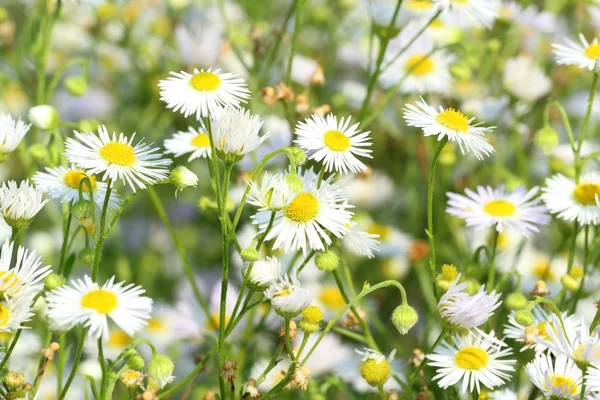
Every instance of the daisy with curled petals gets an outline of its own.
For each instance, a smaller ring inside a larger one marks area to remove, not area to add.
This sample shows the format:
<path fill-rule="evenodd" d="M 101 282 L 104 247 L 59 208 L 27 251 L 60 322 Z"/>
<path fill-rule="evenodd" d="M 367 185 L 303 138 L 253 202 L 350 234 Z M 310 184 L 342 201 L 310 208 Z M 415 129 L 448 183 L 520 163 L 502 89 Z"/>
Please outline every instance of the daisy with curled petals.
<path fill-rule="evenodd" d="M 596 37 L 590 44 L 582 33 L 579 36 L 580 44 L 570 39 L 566 39 L 566 44 L 552 44 L 556 62 L 560 65 L 576 65 L 580 68 L 592 71 L 600 55 L 600 44 Z"/>
<path fill-rule="evenodd" d="M 501 304 L 500 295 L 493 291 L 488 295 L 485 290 L 485 285 L 481 286 L 476 294 L 471 296 L 465 291 L 468 285 L 467 281 L 459 284 L 460 274 L 445 294 L 441 298 L 438 304 L 438 309 L 441 316 L 445 321 L 454 326 L 465 329 L 475 328 L 485 323 L 493 313 Z"/>
<path fill-rule="evenodd" d="M 560 218 L 569 221 L 577 221 L 582 225 L 597 225 L 600 221 L 600 209 L 596 203 L 596 196 L 600 196 L 600 174 L 596 172 L 589 172 L 580 177 L 579 183 L 576 183 L 574 179 L 558 174 L 546 179 L 546 186 L 541 197 L 551 213 L 556 214 Z"/>
<path fill-rule="evenodd" d="M 208 69 L 207 71 L 195 69 L 192 74 L 183 71 L 179 73 L 171 72 L 168 78 L 159 82 L 161 100 L 167 103 L 167 108 L 182 112 L 185 117 L 195 113 L 197 119 L 205 118 L 210 116 L 214 118 L 220 117 L 223 108 L 228 106 L 236 108 L 250 98 L 250 93 L 244 80 L 231 73 L 223 73 L 219 70 Z"/>
<path fill-rule="evenodd" d="M 295 275 L 284 275 L 266 289 L 264 294 L 271 302 L 271 304 L 276 313 L 286 318 L 293 318 L 297 316 L 312 303 L 314 294 L 311 290 L 301 287 L 300 283 Z"/>
<path fill-rule="evenodd" d="M 350 127 L 350 118 L 338 120 L 335 116 L 329 114 L 324 118 L 315 114 L 303 122 L 299 122 L 296 128 L 297 139 L 294 141 L 304 150 L 310 154 L 309 158 L 318 162 L 322 161 L 327 172 L 334 171 L 344 174 L 361 172 L 366 170 L 367 166 L 356 157 L 363 157 L 372 158 L 370 149 L 371 143 L 369 132 L 362 132 L 358 130 L 358 122 Z"/>
<path fill-rule="evenodd" d="M 493 25 L 495 19 L 499 17 L 496 11 L 498 0 L 434 0 L 434 4 L 444 11 L 444 14 L 448 20 L 457 21 L 458 25 L 471 26 L 478 26 L 490 29 Z"/>
<path fill-rule="evenodd" d="M 582 382 L 582 372 L 577 366 L 574 361 L 564 356 L 559 356 L 554 358 L 549 354 L 540 354 L 532 361 L 525 366 L 525 370 L 531 381 L 542 393 L 546 397 L 553 399 L 575 400 L 580 398 Z"/>
<path fill-rule="evenodd" d="M 115 132 L 110 136 L 105 126 L 98 126 L 98 135 L 91 133 L 82 133 L 75 131 L 75 138 L 67 138 L 65 154 L 70 162 L 83 169 L 92 175 L 103 173 L 103 180 L 110 179 L 114 181 L 121 179 L 129 185 L 135 193 L 136 188 L 144 189 L 147 184 L 152 184 L 159 180 L 165 179 L 168 175 L 168 167 L 171 163 L 170 159 L 161 159 L 162 155 L 158 148 L 153 148 L 150 144 L 146 144 L 141 141 L 134 145 L 135 132 L 129 139 L 121 133 L 118 137 Z"/>
<path fill-rule="evenodd" d="M 480 394 L 482 385 L 490 389 L 504 384 L 510 377 L 514 369 L 515 360 L 502 359 L 513 351 L 504 343 L 495 337 L 493 330 L 489 335 L 479 331 L 469 333 L 463 336 L 459 335 L 454 336 L 452 344 L 444 341 L 434 349 L 434 353 L 426 356 L 430 365 L 437 368 L 437 373 L 433 379 L 439 381 L 438 385 L 442 388 L 447 388 L 462 381 L 461 388 L 463 392 L 473 392 L 475 388 Z"/>
<path fill-rule="evenodd" d="M 147 325 L 152 309 L 152 299 L 141 295 L 146 292 L 139 286 L 133 284 L 125 285 L 124 282 L 114 283 L 114 276 L 101 287 L 97 283 L 93 282 L 89 276 L 85 276 L 83 280 L 73 280 L 70 285 L 66 285 L 52 291 L 45 296 L 48 307 L 48 315 L 51 320 L 59 321 L 61 325 L 71 328 L 76 325 L 82 324 L 89 329 L 88 337 L 107 339 L 109 337 L 108 318 L 112 320 L 118 327 L 131 336 Z"/>
<path fill-rule="evenodd" d="M 466 152 L 473 152 L 478 159 L 483 159 L 483 156 L 490 156 L 494 151 L 494 147 L 485 139 L 485 134 L 492 131 L 492 128 L 482 127 L 481 123 L 473 124 L 474 118 L 470 118 L 461 112 L 452 108 L 445 108 L 441 107 L 437 110 L 422 99 L 415 104 L 417 105 L 407 104 L 404 110 L 404 118 L 409 126 L 422 128 L 425 136 L 437 136 L 439 141 L 447 137 L 449 141 L 457 142 L 463 154 Z"/>
<path fill-rule="evenodd" d="M 32 185 L 31 186 L 28 180 L 22 181 L 18 186 L 16 181 L 11 180 L 3 183 L 0 189 L 0 212 L 3 216 L 6 223 L 13 228 L 19 229 L 29 224 L 33 217 L 38 213 L 48 200 L 43 200 L 43 192 Z"/>
<path fill-rule="evenodd" d="M 14 243 L 6 239 L 1 249 L 0 262 L 0 295 L 4 298 L 12 298 L 18 296 L 31 299 L 43 289 L 44 285 L 44 278 L 51 273 L 51 267 L 48 265 L 43 267 L 41 259 L 35 251 L 30 251 L 19 245 L 16 254 L 16 258 L 13 258 Z"/>
<path fill-rule="evenodd" d="M 559 318 L 555 315 L 551 321 L 546 323 L 547 338 L 541 337 L 535 338 L 539 343 L 545 346 L 554 354 L 567 356 L 577 362 L 588 362 L 596 365 L 600 365 L 600 337 L 593 329 L 590 333 L 590 326 L 582 317 L 580 321 L 569 319 L 563 319 L 562 324 Z"/>
<path fill-rule="evenodd" d="M 179 131 L 173 135 L 173 137 L 164 141 L 165 153 L 175 155 L 175 157 L 179 157 L 185 154 L 191 153 L 188 162 L 198 158 L 211 158 L 211 149 L 209 136 L 203 122 L 201 120 L 199 129 L 190 126 L 187 131 Z"/>
<path fill-rule="evenodd" d="M 101 208 L 104 202 L 107 190 L 107 183 L 97 181 L 95 175 L 87 175 L 85 171 L 72 165 L 70 168 L 62 167 L 46 168 L 46 172 L 38 172 L 34 175 L 33 180 L 38 188 L 53 198 L 58 199 L 62 202 L 76 202 L 79 198 L 79 187 L 81 186 L 84 196 L 89 193 L 89 186 L 80 182 L 86 177 L 89 178 L 92 188 L 93 199 L 97 207 Z M 118 209 L 120 202 L 118 195 L 113 192 L 110 197 L 108 207 L 112 209 Z"/>
<path fill-rule="evenodd" d="M 291 200 L 290 195 L 291 194 L 286 180 L 286 175 L 279 173 L 274 175 L 265 171 L 260 181 L 261 182 L 251 182 L 248 197 L 248 203 L 260 208 L 262 210 L 271 210 L 275 211 L 280 210 L 288 205 Z"/>
<path fill-rule="evenodd" d="M 301 190 L 295 190 L 288 185 L 288 196 L 291 200 L 288 205 L 276 213 L 272 228 L 268 233 L 265 240 L 274 240 L 273 249 L 283 248 L 286 252 L 300 250 L 325 250 L 325 244 L 330 245 L 332 241 L 329 234 L 339 237 L 344 236 L 348 231 L 353 213 L 348 210 L 352 207 L 347 204 L 347 197 L 343 190 L 343 184 L 339 182 L 333 182 L 333 176 L 323 180 L 319 186 L 319 176 L 311 169 L 302 172 L 299 168 L 298 174 L 303 184 Z M 267 210 L 260 211 L 253 217 L 253 222 L 258 226 L 261 233 L 265 231 L 271 218 L 271 211 Z"/>
<path fill-rule="evenodd" d="M 212 129 L 214 144 L 217 153 L 221 158 L 227 162 L 237 162 L 246 154 L 250 153 L 257 149 L 268 137 L 269 133 L 260 136 L 260 130 L 263 123 L 258 115 L 251 115 L 248 110 L 231 108 L 227 107 L 223 112 L 221 117 L 213 122 L 213 129 Z"/>
<path fill-rule="evenodd" d="M 4 161 L 8 155 L 15 150 L 31 126 L 31 124 L 27 125 L 20 119 L 15 120 L 8 114 L 0 114 L 0 163 Z"/>
<path fill-rule="evenodd" d="M 495 188 L 478 186 L 476 192 L 466 189 L 466 196 L 448 192 L 449 201 L 446 212 L 465 220 L 467 225 L 481 228 L 494 226 L 499 233 L 508 228 L 528 237 L 533 233 L 540 231 L 538 225 L 546 225 L 550 220 L 545 206 L 541 204 L 541 200 L 535 198 L 539 188 L 535 187 L 528 191 L 523 186 L 511 192 L 507 191 L 502 185 Z"/>

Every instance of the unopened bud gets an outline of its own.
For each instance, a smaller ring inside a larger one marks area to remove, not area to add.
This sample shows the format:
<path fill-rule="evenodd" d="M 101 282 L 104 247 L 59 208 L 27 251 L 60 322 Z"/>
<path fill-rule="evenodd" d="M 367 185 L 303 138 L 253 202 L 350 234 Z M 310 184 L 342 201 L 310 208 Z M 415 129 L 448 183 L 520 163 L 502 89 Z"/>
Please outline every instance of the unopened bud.
<path fill-rule="evenodd" d="M 407 304 L 403 303 L 394 310 L 391 318 L 393 323 L 401 334 L 404 335 L 417 323 L 419 318 L 418 314 L 414 308 Z"/>
<path fill-rule="evenodd" d="M 174 368 L 174 363 L 166 356 L 157 354 L 149 361 L 147 371 L 149 376 L 156 381 L 158 385 L 162 388 L 168 383 L 172 381 L 174 378 L 172 375 Z"/>
<path fill-rule="evenodd" d="M 257 251 L 253 247 L 250 247 L 243 249 L 240 254 L 241 257 L 243 261 L 248 262 L 254 262 L 258 260 L 259 259 L 259 255 Z"/>
<path fill-rule="evenodd" d="M 29 109 L 28 116 L 29 120 L 38 128 L 44 130 L 48 130 L 56 126 L 60 121 L 58 113 L 54 107 L 47 105 L 39 105 Z"/>
<path fill-rule="evenodd" d="M 184 166 L 179 166 L 172 170 L 169 176 L 169 182 L 176 187 L 176 193 L 190 186 L 196 187 L 198 180 L 198 176 L 194 173 Z"/>
<path fill-rule="evenodd" d="M 24 374 L 23 374 L 19 372 L 8 372 L 6 375 L 4 380 L 6 385 L 10 391 L 13 391 L 21 388 L 24 384 L 25 383 Z"/>
<path fill-rule="evenodd" d="M 65 278 L 57 274 L 53 273 L 46 277 L 44 282 L 44 286 L 46 290 L 51 291 L 58 288 L 62 286 L 66 283 Z"/>
<path fill-rule="evenodd" d="M 82 265 L 88 266 L 92 266 L 95 257 L 95 253 L 94 249 L 89 247 L 86 247 L 80 251 L 77 256 L 79 261 Z"/>
<path fill-rule="evenodd" d="M 335 270 L 338 266 L 339 260 L 338 256 L 333 251 L 327 250 L 328 251 L 318 253 L 315 258 L 315 264 L 319 270 L 326 272 L 330 272 Z"/>
<path fill-rule="evenodd" d="M 559 135 L 551 126 L 547 125 L 537 131 L 534 138 L 534 142 L 545 154 L 549 154 L 559 143 Z"/>
<path fill-rule="evenodd" d="M 528 302 L 527 298 L 521 293 L 519 292 L 514 292 L 507 295 L 505 303 L 509 310 L 521 310 L 523 309 L 527 306 Z"/>
<path fill-rule="evenodd" d="M 302 318 L 299 323 L 300 329 L 307 333 L 313 333 L 317 332 L 320 328 L 320 323 L 323 319 L 323 313 L 321 309 L 317 306 L 308 306 L 302 313 Z"/>
<path fill-rule="evenodd" d="M 40 162 L 45 162 L 49 157 L 49 153 L 48 149 L 45 145 L 40 143 L 37 143 L 32 145 L 28 147 L 28 152 L 33 159 Z"/>
<path fill-rule="evenodd" d="M 124 371 L 120 378 L 121 382 L 125 387 L 129 389 L 133 389 L 138 387 L 142 385 L 144 380 L 144 376 L 143 372 L 131 369 L 127 369 L 129 370 Z"/>
<path fill-rule="evenodd" d="M 94 206 L 90 200 L 82 199 L 78 199 L 75 203 L 72 208 L 72 213 L 76 218 L 81 220 L 89 218 L 94 210 Z"/>
<path fill-rule="evenodd" d="M 127 349 L 124 354 L 124 360 L 128 367 L 135 370 L 142 370 L 145 364 L 145 360 L 137 350 L 133 349 Z"/>
<path fill-rule="evenodd" d="M 285 152 L 289 159 L 298 166 L 303 165 L 305 162 L 307 157 L 305 151 L 299 148 L 295 147 L 290 147 L 285 149 Z"/>
<path fill-rule="evenodd" d="M 579 290 L 580 286 L 580 285 L 579 281 L 568 274 L 566 274 L 561 277 L 561 284 L 563 288 L 567 291 L 572 292 Z"/>
<path fill-rule="evenodd" d="M 531 312 L 525 309 L 520 311 L 516 312 L 514 317 L 516 322 L 520 325 L 524 327 L 527 327 L 533 324 L 534 320 L 534 318 Z"/>
<path fill-rule="evenodd" d="M 87 90 L 87 80 L 84 75 L 78 76 L 70 77 L 65 80 L 65 86 L 69 93 L 75 96 L 82 96 Z"/>

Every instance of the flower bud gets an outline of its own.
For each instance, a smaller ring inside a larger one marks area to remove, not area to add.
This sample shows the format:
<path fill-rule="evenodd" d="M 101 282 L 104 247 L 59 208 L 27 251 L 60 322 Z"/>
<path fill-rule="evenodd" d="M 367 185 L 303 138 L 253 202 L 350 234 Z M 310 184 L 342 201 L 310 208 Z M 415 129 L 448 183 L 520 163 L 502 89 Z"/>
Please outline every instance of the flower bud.
<path fill-rule="evenodd" d="M 94 210 L 92 202 L 89 200 L 84 199 L 80 199 L 75 202 L 72 208 L 72 213 L 76 218 L 81 220 L 89 218 Z"/>
<path fill-rule="evenodd" d="M 257 251 L 253 247 L 249 247 L 244 249 L 243 249 L 240 254 L 241 257 L 244 262 L 254 262 L 258 260 L 259 259 L 259 255 Z"/>
<path fill-rule="evenodd" d="M 391 318 L 393 323 L 401 334 L 404 335 L 417 323 L 419 318 L 418 314 L 414 308 L 407 304 L 403 303 L 394 310 Z"/>
<path fill-rule="evenodd" d="M 218 207 L 217 203 L 209 198 L 205 196 L 202 196 L 199 201 L 198 204 L 199 208 L 204 212 L 207 212 L 211 210 L 216 210 Z"/>
<path fill-rule="evenodd" d="M 7 372 L 4 379 L 6 385 L 10 391 L 13 391 L 19 389 L 24 385 L 25 381 L 24 374 L 23 374 L 19 372 Z"/>
<path fill-rule="evenodd" d="M 438 274 L 436 278 L 436 283 L 437 287 L 445 291 L 449 289 L 458 276 L 458 272 L 455 266 L 451 264 L 444 264 L 442 267 L 442 273 Z"/>
<path fill-rule="evenodd" d="M 584 270 L 577 266 L 572 266 L 572 267 L 568 274 L 573 278 L 575 279 L 579 279 L 583 278 L 584 274 Z"/>
<path fill-rule="evenodd" d="M 360 365 L 360 373 L 363 378 L 369 385 L 377 387 L 386 383 L 390 376 L 390 372 L 391 368 L 387 360 L 378 360 L 371 358 L 362 361 Z"/>
<path fill-rule="evenodd" d="M 75 96 L 82 96 L 87 90 L 87 80 L 85 76 L 81 75 L 82 76 L 78 76 L 70 77 L 65 80 L 65 86 L 69 93 Z"/>
<path fill-rule="evenodd" d="M 531 312 L 526 309 L 516 312 L 514 317 L 516 322 L 520 325 L 524 327 L 530 326 L 534 323 L 534 318 Z"/>
<path fill-rule="evenodd" d="M 306 161 L 306 153 L 302 149 L 295 147 L 289 147 L 284 150 L 287 156 L 294 164 L 298 166 L 303 165 Z"/>
<path fill-rule="evenodd" d="M 315 306 L 308 306 L 302 313 L 302 318 L 299 323 L 299 327 L 305 332 L 310 334 L 317 332 L 320 328 L 320 323 L 323 319 L 323 312 L 319 307 Z"/>
<path fill-rule="evenodd" d="M 518 292 L 514 292 L 507 295 L 505 303 L 509 310 L 520 310 L 524 309 L 527 305 L 528 303 L 528 299 L 522 293 Z"/>
<path fill-rule="evenodd" d="M 35 160 L 41 162 L 45 162 L 49 157 L 49 153 L 48 149 L 45 145 L 40 143 L 37 143 L 30 146 L 29 145 L 28 151 L 29 155 Z"/>
<path fill-rule="evenodd" d="M 65 278 L 57 274 L 53 273 L 46 277 L 44 282 L 44 286 L 46 290 L 51 291 L 60 287 L 64 285 L 66 282 Z"/>
<path fill-rule="evenodd" d="M 124 360 L 128 367 L 135 370 L 139 370 L 143 369 L 145 364 L 145 360 L 137 350 L 131 348 L 126 350 L 124 354 Z"/>
<path fill-rule="evenodd" d="M 534 142 L 545 154 L 549 154 L 559 143 L 559 135 L 551 126 L 547 125 L 542 128 L 535 133 Z"/>
<path fill-rule="evenodd" d="M 90 132 L 95 130 L 100 124 L 98 121 L 94 120 L 83 120 L 79 122 L 79 130 L 82 132 Z"/>
<path fill-rule="evenodd" d="M 580 285 L 579 281 L 568 274 L 566 274 L 561 277 L 561 284 L 563 288 L 567 291 L 572 292 L 579 290 L 580 286 Z"/>
<path fill-rule="evenodd" d="M 54 107 L 47 105 L 39 105 L 29 109 L 28 116 L 29 120 L 38 128 L 44 130 L 48 130 L 56 126 L 60 121 L 58 113 Z"/>
<path fill-rule="evenodd" d="M 77 256 L 78 259 L 80 263 L 86 266 L 92 266 L 94 261 L 95 253 L 94 249 L 89 247 L 86 247 L 80 251 Z"/>
<path fill-rule="evenodd" d="M 196 187 L 198 180 L 198 176 L 184 166 L 179 166 L 172 170 L 169 176 L 169 182 L 176 187 L 176 193 L 190 186 Z"/>
<path fill-rule="evenodd" d="M 133 389 L 138 387 L 142 385 L 144 380 L 144 376 L 143 372 L 132 369 L 127 369 L 129 370 L 124 371 L 120 378 L 121 382 L 125 387 L 129 389 Z"/>
<path fill-rule="evenodd" d="M 174 364 L 166 355 L 155 354 L 148 364 L 147 372 L 150 377 L 162 388 L 168 383 L 172 381 L 175 378 L 172 375 L 174 368 Z"/>
<path fill-rule="evenodd" d="M 275 257 L 266 257 L 265 259 L 254 262 L 247 270 L 248 274 L 248 283 L 249 287 L 255 290 L 265 289 L 272 283 L 277 280 L 280 275 L 281 269 L 279 260 Z"/>
<path fill-rule="evenodd" d="M 286 181 L 289 188 L 294 192 L 301 192 L 303 189 L 303 183 L 302 181 L 295 172 L 292 172 L 286 176 Z"/>
<path fill-rule="evenodd" d="M 339 263 L 339 259 L 337 255 L 333 251 L 327 250 L 328 251 L 318 253 L 315 258 L 315 263 L 318 269 L 325 272 L 330 272 L 336 269 Z"/>

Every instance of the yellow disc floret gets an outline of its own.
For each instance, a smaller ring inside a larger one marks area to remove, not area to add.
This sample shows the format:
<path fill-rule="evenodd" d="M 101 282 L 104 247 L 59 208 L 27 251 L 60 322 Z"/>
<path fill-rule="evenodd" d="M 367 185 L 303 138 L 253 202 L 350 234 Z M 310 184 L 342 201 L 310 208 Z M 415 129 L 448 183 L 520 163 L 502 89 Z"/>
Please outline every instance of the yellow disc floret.
<path fill-rule="evenodd" d="M 437 122 L 443 126 L 454 131 L 462 133 L 467 133 L 469 128 L 469 121 L 468 117 L 461 112 L 451 108 L 446 109 L 437 116 Z"/>
<path fill-rule="evenodd" d="M 324 133 L 324 142 L 326 147 L 333 151 L 345 151 L 349 149 L 351 144 L 349 138 L 343 133 L 339 131 L 335 130 L 331 130 Z"/>
<path fill-rule="evenodd" d="M 10 319 L 10 313 L 8 309 L 4 304 L 0 304 L 0 327 L 3 327 L 7 325 Z"/>
<path fill-rule="evenodd" d="M 465 370 L 479 370 L 483 368 L 487 365 L 488 361 L 488 354 L 483 350 L 479 348 L 475 347 L 465 347 L 458 351 L 455 356 L 455 362 L 458 367 Z"/>
<path fill-rule="evenodd" d="M 385 360 L 367 359 L 361 363 L 360 368 L 360 373 L 367 383 L 372 386 L 378 386 L 382 385 L 387 382 L 390 376 L 390 367 L 389 363 Z"/>
<path fill-rule="evenodd" d="M 81 300 L 81 304 L 83 307 L 95 310 L 103 314 L 109 314 L 117 308 L 118 304 L 118 300 L 115 294 L 111 292 L 101 289 L 91 291 L 84 295 Z"/>
<path fill-rule="evenodd" d="M 304 223 L 313 220 L 318 215 L 319 209 L 319 201 L 315 196 L 307 192 L 303 192 L 298 194 L 285 209 L 284 212 L 287 218 L 295 222 Z"/>
<path fill-rule="evenodd" d="M 191 139 L 191 144 L 196 147 L 201 148 L 209 147 L 210 145 L 210 141 L 208 136 L 206 133 L 202 133 L 195 136 Z"/>
<path fill-rule="evenodd" d="M 313 323 L 317 323 L 323 320 L 323 313 L 319 307 L 317 306 L 312 305 L 308 307 L 302 312 L 302 317 L 309 322 Z"/>
<path fill-rule="evenodd" d="M 406 61 L 405 66 L 406 71 L 410 71 L 411 74 L 418 76 L 423 76 L 433 72 L 435 68 L 435 64 L 432 58 L 427 56 L 423 54 L 419 54 L 411 57 Z"/>
<path fill-rule="evenodd" d="M 64 176 L 64 183 L 68 186 L 74 189 L 79 189 L 82 179 L 86 177 L 86 175 L 83 171 L 77 170 L 69 170 Z M 96 178 L 94 175 L 89 176 L 90 183 L 91 181 L 92 190 L 95 190 L 97 186 Z M 81 189 L 85 192 L 89 191 L 88 185 L 84 184 Z"/>
<path fill-rule="evenodd" d="M 575 188 L 573 192 L 574 198 L 580 203 L 584 205 L 596 205 L 596 196 L 600 196 L 600 185 L 595 184 L 591 183 L 579 183 Z"/>
<path fill-rule="evenodd" d="M 136 157 L 132 146 L 127 143 L 112 142 L 107 144 L 100 149 L 100 157 L 110 164 L 113 164 L 121 166 L 133 166 L 136 162 Z"/>
<path fill-rule="evenodd" d="M 191 84 L 193 88 L 199 91 L 213 91 L 219 88 L 221 84 L 221 79 L 215 74 L 211 72 L 199 72 L 194 75 L 191 79 Z"/>
<path fill-rule="evenodd" d="M 589 58 L 595 60 L 597 60 L 600 56 L 600 44 L 596 43 L 593 43 L 588 46 L 584 51 L 585 55 Z"/>
<path fill-rule="evenodd" d="M 513 204 L 505 200 L 495 200 L 491 201 L 484 205 L 483 210 L 488 214 L 495 217 L 509 217 L 514 215 L 516 211 L 516 206 Z"/>

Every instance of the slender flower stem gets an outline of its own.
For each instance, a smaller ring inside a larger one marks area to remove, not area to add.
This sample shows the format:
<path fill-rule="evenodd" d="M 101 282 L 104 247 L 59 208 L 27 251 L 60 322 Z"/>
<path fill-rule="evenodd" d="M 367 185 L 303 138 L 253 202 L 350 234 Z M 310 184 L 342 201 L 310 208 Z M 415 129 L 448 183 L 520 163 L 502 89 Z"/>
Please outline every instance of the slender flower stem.
<path fill-rule="evenodd" d="M 78 367 L 82 356 L 84 343 L 88 332 L 89 328 L 86 327 L 82 329 L 80 340 L 77 347 L 70 374 L 60 395 L 58 400 L 63 400 L 65 397 L 72 383 L 77 372 Z"/>
<path fill-rule="evenodd" d="M 494 288 L 495 272 L 495 268 L 494 268 L 498 242 L 499 234 L 497 227 L 493 225 L 493 238 L 491 254 L 489 261 L 487 286 L 488 292 L 491 292 Z"/>
<path fill-rule="evenodd" d="M 71 201 L 66 209 L 67 215 L 64 216 L 63 231 L 63 240 L 60 252 L 59 265 L 57 273 L 62 274 L 67 249 L 70 227 L 72 219 L 72 205 Z"/>
<path fill-rule="evenodd" d="M 96 282 L 100 263 L 102 250 L 104 242 L 106 238 L 104 232 L 106 223 L 107 211 L 110 197 L 112 189 L 112 180 L 108 179 L 107 183 L 107 187 L 105 197 L 100 217 L 100 226 L 95 245 L 95 251 L 93 264 L 92 271 L 92 281 Z"/>
<path fill-rule="evenodd" d="M 204 367 L 212 357 L 218 349 L 217 350 L 217 346 L 213 346 L 210 350 L 204 357 L 196 366 L 186 377 L 176 384 L 172 386 L 157 393 L 161 398 L 167 398 L 175 394 L 189 383 Z"/>
<path fill-rule="evenodd" d="M 273 48 L 266 60 L 259 75 L 259 81 L 262 81 L 263 77 L 269 72 L 272 66 L 279 51 L 280 46 L 282 42 L 283 35 L 286 30 L 286 27 L 293 14 L 296 9 L 299 0 L 294 0 L 290 6 L 284 18 L 282 25 L 279 29 Z"/>
<path fill-rule="evenodd" d="M 581 148 L 586 135 L 587 135 L 590 120 L 593 108 L 593 105 L 599 78 L 600 74 L 594 72 L 593 79 L 588 98 L 587 109 L 586 115 L 583 122 L 581 133 L 578 139 L 575 164 L 576 179 L 578 183 L 581 171 L 581 165 L 580 158 Z"/>
<path fill-rule="evenodd" d="M 303 4 L 307 0 L 300 0 L 295 2 L 296 16 L 295 14 L 294 29 L 292 40 L 290 54 L 289 54 L 285 80 L 287 86 L 291 86 L 291 74 L 293 62 L 293 58 L 296 50 L 301 23 L 301 12 Z"/>
<path fill-rule="evenodd" d="M 584 289 L 585 279 L 588 273 L 589 261 L 589 231 L 590 226 L 586 225 L 584 229 L 584 252 L 583 265 L 584 273 L 582 278 L 578 289 L 574 298 L 571 310 L 571 314 L 575 312 L 578 302 L 582 294 Z"/>
<path fill-rule="evenodd" d="M 433 156 L 429 172 L 428 192 L 427 201 L 427 219 L 428 227 L 426 232 L 429 239 L 430 247 L 430 265 L 431 277 L 433 284 L 434 292 L 437 299 L 437 287 L 435 284 L 435 280 L 437 272 L 435 240 L 434 238 L 433 225 L 433 202 L 434 186 L 435 168 L 442 150 L 448 141 L 448 137 L 445 137 L 439 141 L 437 148 Z"/>
<path fill-rule="evenodd" d="M 259 384 L 263 382 L 266 376 L 274 367 L 277 363 L 282 351 L 285 346 L 285 341 L 282 341 L 271 358 L 271 359 L 268 365 L 258 378 L 257 383 Z"/>
<path fill-rule="evenodd" d="M 22 332 L 22 329 L 18 329 L 4 357 L 0 363 L 0 372 L 5 367 L 11 355 L 14 350 Z"/>
<path fill-rule="evenodd" d="M 383 389 L 383 385 L 379 385 L 378 387 L 380 395 L 382 400 L 387 400 L 387 395 L 384 388 Z"/>

